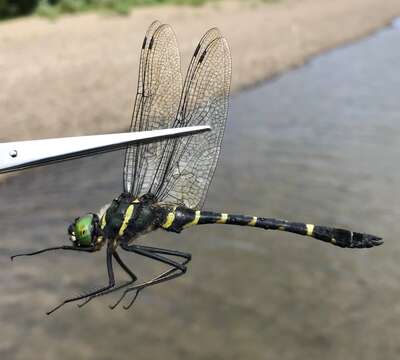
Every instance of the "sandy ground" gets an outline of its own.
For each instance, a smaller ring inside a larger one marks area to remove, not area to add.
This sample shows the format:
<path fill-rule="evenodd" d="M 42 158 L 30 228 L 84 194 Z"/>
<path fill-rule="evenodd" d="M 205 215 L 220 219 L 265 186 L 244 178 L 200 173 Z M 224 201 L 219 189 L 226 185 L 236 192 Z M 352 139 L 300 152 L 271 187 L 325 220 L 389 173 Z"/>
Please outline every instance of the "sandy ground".
<path fill-rule="evenodd" d="M 232 2 L 213 3 L 200 7 L 156 7 L 137 9 L 128 17 L 110 16 L 90 14 L 61 18 L 54 22 L 38 18 L 23 19 L 5 22 L 0 25 L 0 140 L 39 138 L 118 131 L 127 128 L 133 103 L 135 90 L 140 46 L 147 26 L 155 19 L 170 23 L 175 29 L 182 53 L 182 63 L 185 68 L 198 40 L 209 27 L 219 26 L 231 45 L 233 60 L 233 91 L 251 85 L 289 68 L 303 63 L 311 56 L 326 49 L 351 41 L 382 27 L 400 14 L 400 2 L 396 0 L 347 0 L 326 1 L 318 0 L 286 0 L 278 3 Z"/>

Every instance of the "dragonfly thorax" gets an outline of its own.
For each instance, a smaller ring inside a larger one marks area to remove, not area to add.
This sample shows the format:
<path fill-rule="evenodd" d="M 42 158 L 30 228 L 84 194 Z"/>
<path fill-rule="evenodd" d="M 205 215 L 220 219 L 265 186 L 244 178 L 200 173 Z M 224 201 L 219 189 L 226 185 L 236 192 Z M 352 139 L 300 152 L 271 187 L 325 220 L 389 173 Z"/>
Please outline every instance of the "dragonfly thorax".
<path fill-rule="evenodd" d="M 100 228 L 105 238 L 113 240 L 116 239 L 127 242 L 141 234 L 154 230 L 157 226 L 158 220 L 158 214 L 155 206 L 156 200 L 153 194 L 146 194 L 138 198 L 135 197 L 128 193 L 122 193 L 118 198 L 114 199 L 106 211 L 101 218 L 100 223 Z"/>

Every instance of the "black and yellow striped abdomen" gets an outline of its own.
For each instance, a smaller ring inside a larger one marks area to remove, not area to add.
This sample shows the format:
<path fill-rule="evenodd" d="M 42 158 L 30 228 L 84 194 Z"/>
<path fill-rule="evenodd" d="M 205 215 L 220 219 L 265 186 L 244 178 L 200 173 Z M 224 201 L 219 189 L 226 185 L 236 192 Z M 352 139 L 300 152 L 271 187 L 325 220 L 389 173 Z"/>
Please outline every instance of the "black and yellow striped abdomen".
<path fill-rule="evenodd" d="M 366 248 L 382 244 L 381 238 L 371 235 L 354 232 L 347 230 L 317 225 L 294 222 L 276 219 L 224 213 L 219 213 L 207 211 L 194 210 L 183 207 L 175 207 L 173 208 L 164 208 L 164 213 L 162 217 L 161 226 L 166 230 L 176 232 L 180 232 L 184 229 L 193 225 L 208 224 L 224 224 L 246 226 L 261 228 L 267 230 L 276 230 L 289 232 L 311 237 L 337 246 L 349 248 Z"/>

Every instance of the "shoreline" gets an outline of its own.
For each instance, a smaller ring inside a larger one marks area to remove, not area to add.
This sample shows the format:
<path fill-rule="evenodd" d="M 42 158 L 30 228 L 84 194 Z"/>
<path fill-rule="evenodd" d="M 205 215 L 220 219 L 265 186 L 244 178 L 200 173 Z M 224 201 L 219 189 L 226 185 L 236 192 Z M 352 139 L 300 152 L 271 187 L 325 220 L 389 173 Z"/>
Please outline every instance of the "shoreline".
<path fill-rule="evenodd" d="M 34 17 L 11 20 L 0 24 L 0 74 L 2 81 L 2 90 L 0 96 L 0 109 L 4 115 L 0 123 L 0 141 L 79 135 L 121 131 L 129 125 L 135 92 L 140 46 L 147 26 L 156 18 L 172 25 L 176 33 L 182 55 L 182 68 L 184 73 L 192 53 L 203 33 L 212 26 L 218 26 L 230 44 L 233 61 L 232 93 L 248 88 L 275 77 L 290 69 L 303 65 L 315 56 L 336 47 L 356 41 L 390 24 L 392 20 L 400 15 L 400 1 L 388 0 L 383 4 L 378 0 L 339 0 L 333 4 L 329 3 L 321 4 L 320 0 L 284 0 L 277 3 L 240 3 L 236 1 L 210 3 L 200 7 L 176 6 L 159 6 L 136 9 L 127 17 L 101 15 L 94 13 L 61 17 L 55 21 Z"/>

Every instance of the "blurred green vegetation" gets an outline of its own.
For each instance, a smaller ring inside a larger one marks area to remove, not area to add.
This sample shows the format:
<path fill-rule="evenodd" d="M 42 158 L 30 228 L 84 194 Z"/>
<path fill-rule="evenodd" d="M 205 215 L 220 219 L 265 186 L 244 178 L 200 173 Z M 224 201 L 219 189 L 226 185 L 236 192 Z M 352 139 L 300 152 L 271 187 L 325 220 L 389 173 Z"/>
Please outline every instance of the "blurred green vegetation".
<path fill-rule="evenodd" d="M 128 14 L 131 8 L 137 6 L 141 6 L 161 4 L 177 4 L 200 5 L 206 2 L 208 0 L 0 0 L 0 19 L 5 19 L 33 13 L 49 17 L 55 17 L 63 13 L 73 13 L 97 9 L 107 10 L 121 14 Z"/>
<path fill-rule="evenodd" d="M 30 13 L 34 11 L 37 7 L 39 3 L 39 0 L 0 0 L 0 18 L 7 18 L 21 15 L 25 15 Z"/>
<path fill-rule="evenodd" d="M 217 1 L 219 0 L 0 0 L 0 20 L 12 18 L 25 15 L 33 14 L 53 18 L 65 13 L 74 13 L 95 10 L 103 10 L 124 15 L 129 13 L 132 8 L 138 6 L 147 6 L 165 4 L 183 4 L 196 6 L 201 5 L 206 2 Z M 251 4 L 256 5 L 260 2 L 276 3 L 282 0 L 242 0 Z"/>

